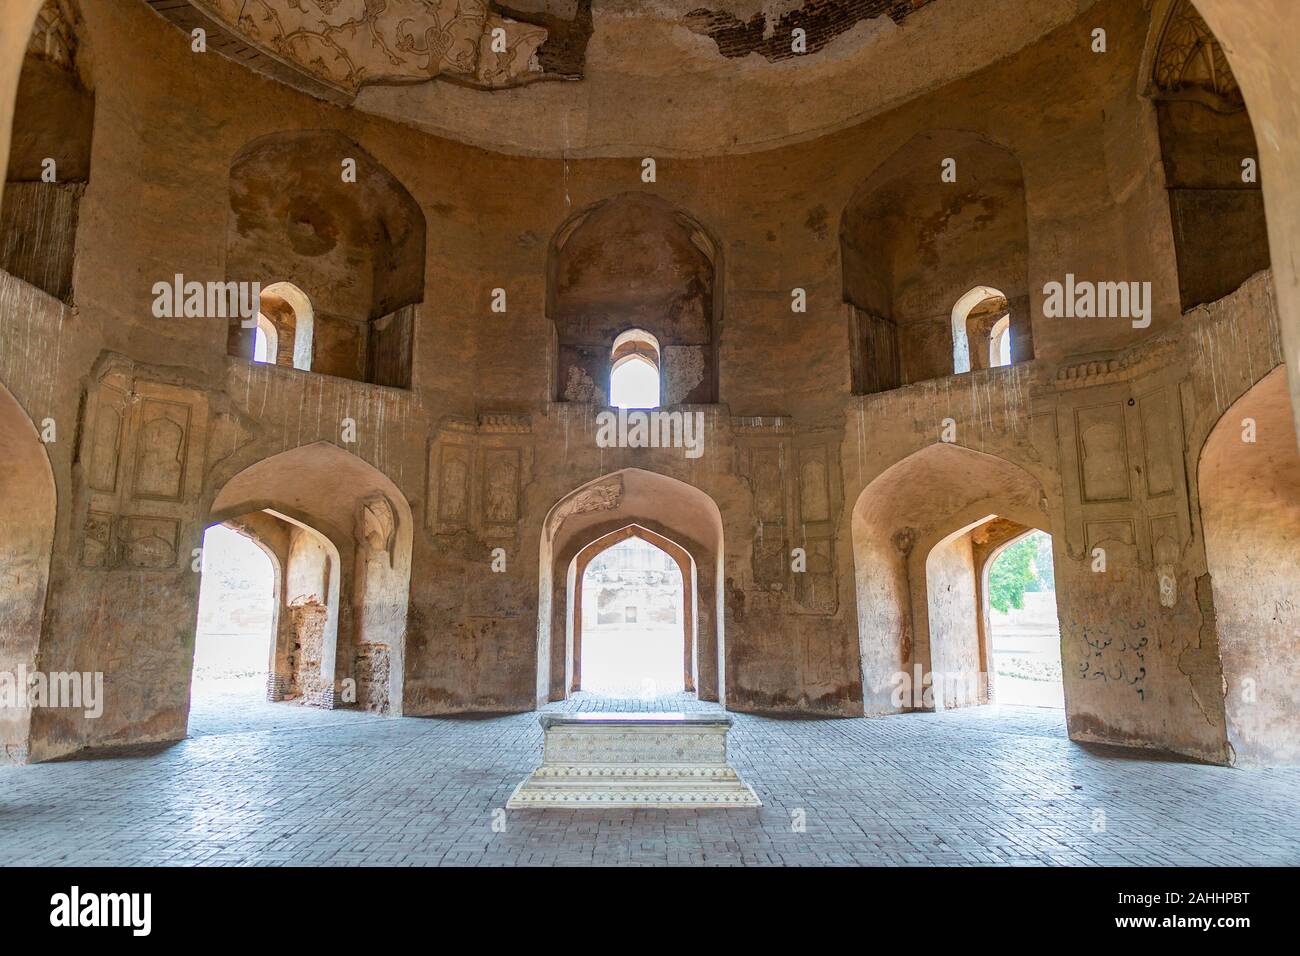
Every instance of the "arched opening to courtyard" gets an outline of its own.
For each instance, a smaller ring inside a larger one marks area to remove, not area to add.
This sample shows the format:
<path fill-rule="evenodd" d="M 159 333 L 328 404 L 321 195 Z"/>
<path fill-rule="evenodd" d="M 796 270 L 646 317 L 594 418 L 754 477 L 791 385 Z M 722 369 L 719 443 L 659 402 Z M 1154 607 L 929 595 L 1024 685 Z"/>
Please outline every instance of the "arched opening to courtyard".
<path fill-rule="evenodd" d="M 654 541 L 669 542 L 643 529 L 631 527 L 592 544 L 575 558 L 575 689 L 611 696 L 638 696 L 650 698 L 694 690 L 693 571 L 688 553 L 674 545 L 675 556 Z"/>
<path fill-rule="evenodd" d="M 983 704 L 997 699 L 989 611 L 1002 596 L 989 591 L 990 564 L 1006 544 L 1034 530 L 1048 531 L 1040 481 L 1022 467 L 1005 459 L 950 443 L 939 443 L 920 449 L 881 472 L 864 490 L 854 507 L 852 527 L 866 714 L 953 708 Z"/>
<path fill-rule="evenodd" d="M 251 589 L 265 595 L 269 565 L 273 609 L 260 602 L 247 616 L 252 623 L 240 641 L 246 646 L 244 693 L 270 701 L 292 701 L 328 709 L 353 706 L 394 715 L 401 714 L 412 529 L 409 504 L 390 479 L 363 460 L 330 443 L 320 442 L 285 451 L 249 465 L 226 482 L 213 504 L 205 541 L 204 572 L 216 572 L 216 584 L 202 583 L 198 618 L 200 636 L 209 620 L 225 621 L 228 631 L 240 606 L 221 599 L 223 578 L 239 579 L 247 570 L 217 563 L 223 554 L 208 555 L 212 543 L 226 541 L 228 551 L 247 556 L 258 569 Z M 265 677 L 260 690 L 249 674 L 259 640 L 254 634 L 267 635 Z M 209 659 L 196 648 L 192 692 L 197 694 Z M 208 599 L 219 609 L 205 619 Z M 263 561 L 252 558 L 249 546 L 261 551 Z M 233 545 L 229 533 L 245 539 Z"/>
<path fill-rule="evenodd" d="M 228 523 L 208 528 L 204 533 L 201 557 L 201 576 L 195 643 L 192 707 L 200 696 L 223 694 L 255 697 L 266 688 L 278 622 L 280 569 L 272 551 L 263 547 Z"/>
<path fill-rule="evenodd" d="M 998 521 L 975 538 L 986 554 L 982 575 L 984 619 L 989 632 L 991 697 L 995 703 L 1062 709 L 1065 705 L 1060 646 L 1061 632 L 1057 609 L 1051 535 L 1035 529 L 1025 529 L 1014 522 Z M 1003 534 L 1011 534 L 1011 539 L 996 543 Z"/>
<path fill-rule="evenodd" d="M 548 513 L 541 540 L 538 701 L 562 700 L 575 691 L 632 690 L 642 697 L 648 688 L 657 695 L 694 691 L 701 700 L 722 701 L 725 693 L 723 618 L 721 586 L 722 514 L 708 494 L 678 479 L 639 469 L 624 469 L 587 483 L 562 498 Z"/>

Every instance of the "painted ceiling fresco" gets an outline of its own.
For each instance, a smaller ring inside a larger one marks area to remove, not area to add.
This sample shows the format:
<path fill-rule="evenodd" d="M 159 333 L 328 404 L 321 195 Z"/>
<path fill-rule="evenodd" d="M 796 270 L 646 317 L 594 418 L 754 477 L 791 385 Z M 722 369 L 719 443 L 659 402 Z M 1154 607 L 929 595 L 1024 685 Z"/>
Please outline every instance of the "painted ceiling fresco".
<path fill-rule="evenodd" d="M 191 0 L 196 5 L 257 46 L 337 90 L 354 94 L 364 84 L 416 82 L 440 76 L 479 86 L 496 87 L 517 85 L 545 75 L 537 52 L 549 35 L 546 27 L 507 18 L 491 10 L 488 0 Z"/>

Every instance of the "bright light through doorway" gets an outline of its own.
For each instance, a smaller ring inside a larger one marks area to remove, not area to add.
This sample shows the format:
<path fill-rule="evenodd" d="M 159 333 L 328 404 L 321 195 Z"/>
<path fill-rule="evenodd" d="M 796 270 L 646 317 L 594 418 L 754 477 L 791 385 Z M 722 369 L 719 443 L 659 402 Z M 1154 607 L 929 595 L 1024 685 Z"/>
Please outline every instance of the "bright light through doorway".
<path fill-rule="evenodd" d="M 680 693 L 684 690 L 683 584 L 679 567 L 665 551 L 639 538 L 629 538 L 600 553 L 585 569 L 582 585 L 581 689 L 608 696 L 649 697 Z"/>
<path fill-rule="evenodd" d="M 994 674 L 994 696 L 997 703 L 1057 708 L 1064 708 L 1059 627 L 1056 607 L 1051 537 L 1040 531 L 1034 531 L 1009 545 L 990 563 L 988 576 L 989 617 Z"/>
<path fill-rule="evenodd" d="M 611 376 L 610 401 L 612 406 L 622 408 L 657 408 L 660 403 L 660 388 L 659 371 L 651 362 L 639 357 L 633 357 L 619 363 L 613 370 Z"/>
<path fill-rule="evenodd" d="M 205 531 L 202 553 L 202 572 L 195 646 L 194 693 L 246 690 L 261 692 L 264 688 L 269 663 L 274 622 L 274 569 L 268 556 L 247 537 L 228 527 L 217 525 Z"/>

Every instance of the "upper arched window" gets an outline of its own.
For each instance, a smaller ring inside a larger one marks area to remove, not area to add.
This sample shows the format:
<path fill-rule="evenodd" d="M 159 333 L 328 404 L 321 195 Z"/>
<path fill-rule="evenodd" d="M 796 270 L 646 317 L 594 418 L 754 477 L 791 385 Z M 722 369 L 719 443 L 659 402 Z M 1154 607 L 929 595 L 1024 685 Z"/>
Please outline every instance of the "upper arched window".
<path fill-rule="evenodd" d="M 267 286 L 261 290 L 261 306 L 263 313 L 274 317 L 277 329 L 283 329 L 292 336 L 292 368 L 311 371 L 312 365 L 314 338 L 314 315 L 311 301 L 303 291 L 291 283 L 281 281 Z"/>
<path fill-rule="evenodd" d="M 278 333 L 274 324 L 263 314 L 259 312 L 254 335 L 254 361 L 262 363 L 276 364 L 278 353 Z"/>
<path fill-rule="evenodd" d="M 989 334 L 989 367 L 996 367 L 1007 366 L 1011 364 L 1011 342 L 1009 324 L 1010 315 L 1003 315 L 992 327 Z"/>
<path fill-rule="evenodd" d="M 611 350 L 611 361 L 609 402 L 613 407 L 630 408 L 657 408 L 661 400 L 661 361 L 659 344 L 654 336 L 642 329 L 630 329 L 620 334 L 615 340 Z"/>
<path fill-rule="evenodd" d="M 973 288 L 958 300 L 952 312 L 953 373 L 958 374 L 977 369 L 1009 365 L 1011 353 L 1011 338 L 1007 297 L 999 290 L 988 286 L 981 285 Z"/>

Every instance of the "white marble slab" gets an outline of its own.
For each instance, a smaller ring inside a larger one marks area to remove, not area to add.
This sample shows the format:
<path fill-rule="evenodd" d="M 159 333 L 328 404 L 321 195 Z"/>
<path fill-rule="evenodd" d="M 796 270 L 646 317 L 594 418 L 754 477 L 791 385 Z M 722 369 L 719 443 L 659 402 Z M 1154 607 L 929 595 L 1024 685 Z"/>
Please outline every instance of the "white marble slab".
<path fill-rule="evenodd" d="M 538 808 L 623 808 L 628 807 L 699 808 L 758 807 L 762 804 L 754 792 L 726 762 L 726 735 L 733 721 L 726 714 L 638 713 L 589 713 L 581 714 L 543 714 L 539 717 L 544 733 L 543 764 L 518 786 L 507 803 L 509 809 Z"/>

